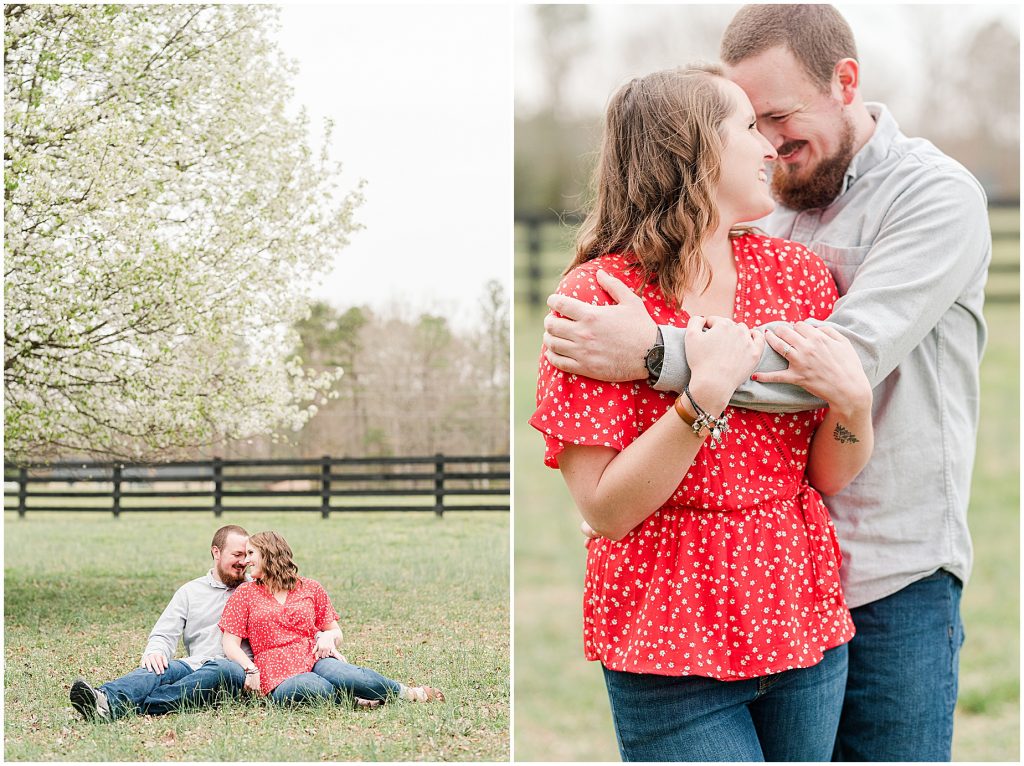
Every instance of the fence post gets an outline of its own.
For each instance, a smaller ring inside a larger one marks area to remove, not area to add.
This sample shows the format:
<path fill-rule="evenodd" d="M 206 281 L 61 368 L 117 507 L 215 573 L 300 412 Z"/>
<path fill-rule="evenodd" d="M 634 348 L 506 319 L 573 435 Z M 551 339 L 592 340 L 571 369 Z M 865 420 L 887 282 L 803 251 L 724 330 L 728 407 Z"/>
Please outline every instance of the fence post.
<path fill-rule="evenodd" d="M 321 459 L 321 515 L 323 519 L 328 519 L 330 511 L 331 463 L 330 465 L 330 455 L 324 455 Z"/>
<path fill-rule="evenodd" d="M 443 517 L 444 510 L 444 469 L 445 465 L 443 453 L 435 453 L 435 505 L 434 509 L 435 513 L 439 518 Z"/>
<path fill-rule="evenodd" d="M 27 468 L 20 466 L 18 480 L 19 484 L 18 497 L 18 514 L 19 518 L 24 518 L 26 513 L 27 505 Z"/>
<path fill-rule="evenodd" d="M 213 511 L 216 518 L 220 518 L 223 512 L 222 503 L 223 476 L 222 459 L 215 455 L 212 462 L 214 490 Z"/>
<path fill-rule="evenodd" d="M 121 509 L 121 494 L 122 464 L 115 464 L 112 469 L 113 492 L 112 493 L 112 507 L 113 515 L 115 519 L 119 518 Z"/>
<path fill-rule="evenodd" d="M 542 280 L 541 255 L 541 224 L 539 219 L 532 217 L 526 220 L 527 232 L 527 239 L 528 275 L 527 279 L 529 304 L 533 309 L 541 306 L 542 302 L 540 293 Z"/>

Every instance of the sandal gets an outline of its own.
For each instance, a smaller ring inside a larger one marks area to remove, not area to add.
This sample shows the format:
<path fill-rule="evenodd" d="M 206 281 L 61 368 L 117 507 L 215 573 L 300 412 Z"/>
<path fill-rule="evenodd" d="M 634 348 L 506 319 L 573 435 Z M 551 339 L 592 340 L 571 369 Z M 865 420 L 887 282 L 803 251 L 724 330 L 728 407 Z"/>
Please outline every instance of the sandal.
<path fill-rule="evenodd" d="M 418 702 L 434 702 L 432 701 L 443 702 L 446 700 L 445 695 L 438 689 L 428 686 L 412 686 L 408 689 L 411 695 L 411 701 Z"/>

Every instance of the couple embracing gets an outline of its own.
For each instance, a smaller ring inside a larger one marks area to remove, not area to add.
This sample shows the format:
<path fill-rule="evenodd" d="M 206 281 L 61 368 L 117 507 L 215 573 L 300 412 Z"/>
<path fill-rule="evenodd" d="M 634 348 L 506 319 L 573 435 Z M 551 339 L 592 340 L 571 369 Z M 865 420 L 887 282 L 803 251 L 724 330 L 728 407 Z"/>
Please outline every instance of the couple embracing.
<path fill-rule="evenodd" d="M 71 703 L 85 719 L 107 721 L 138 714 L 157 715 L 205 706 L 247 692 L 280 704 L 339 702 L 374 707 L 390 700 L 444 701 L 443 693 L 428 686 L 407 686 L 371 670 L 349 664 L 336 648 L 342 636 L 330 598 L 320 582 L 299 576 L 290 546 L 282 536 L 270 530 L 250 536 L 241 526 L 229 525 L 216 530 L 211 543 L 212 569 L 179 588 L 151 631 L 139 669 L 96 688 L 80 678 L 71 685 Z M 187 657 L 173 660 L 179 639 L 183 640 Z"/>
<path fill-rule="evenodd" d="M 723 64 L 658 72 L 627 83 L 610 99 L 596 177 L 596 201 L 579 234 L 576 257 L 549 303 L 533 425 L 545 436 L 545 464 L 560 469 L 589 535 L 584 600 L 584 638 L 586 658 L 601 662 L 619 746 L 625 761 L 949 761 L 961 642 L 960 595 L 972 562 L 966 515 L 978 414 L 978 366 L 985 339 L 983 292 L 991 246 L 984 192 L 970 173 L 925 141 L 904 137 L 885 106 L 862 101 L 853 33 L 834 7 L 821 5 L 754 5 L 739 10 L 720 43 Z"/>

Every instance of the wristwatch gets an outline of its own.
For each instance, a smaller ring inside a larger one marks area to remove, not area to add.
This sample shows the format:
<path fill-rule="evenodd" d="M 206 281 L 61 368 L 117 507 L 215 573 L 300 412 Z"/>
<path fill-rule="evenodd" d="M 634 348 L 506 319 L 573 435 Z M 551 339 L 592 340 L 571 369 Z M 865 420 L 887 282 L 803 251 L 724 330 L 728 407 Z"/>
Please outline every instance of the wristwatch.
<path fill-rule="evenodd" d="M 648 374 L 647 383 L 653 387 L 660 377 L 664 360 L 664 355 L 665 351 L 663 337 L 660 326 L 658 326 L 655 344 L 645 353 L 645 364 Z"/>

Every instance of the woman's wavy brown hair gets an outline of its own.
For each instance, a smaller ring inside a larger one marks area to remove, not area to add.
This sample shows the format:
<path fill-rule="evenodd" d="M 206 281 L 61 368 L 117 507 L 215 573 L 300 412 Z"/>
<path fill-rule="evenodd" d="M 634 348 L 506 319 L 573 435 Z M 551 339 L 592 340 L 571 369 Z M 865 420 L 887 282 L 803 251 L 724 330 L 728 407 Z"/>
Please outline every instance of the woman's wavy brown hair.
<path fill-rule="evenodd" d="M 656 279 L 667 301 L 678 306 L 684 292 L 694 288 L 707 289 L 712 271 L 701 250 L 706 238 L 720 225 L 714 194 L 720 177 L 723 142 L 721 126 L 733 108 L 718 79 L 724 75 L 718 66 L 701 64 L 655 72 L 629 81 L 611 97 L 607 110 L 604 133 L 594 179 L 596 199 L 577 236 L 577 254 L 567 270 L 607 253 L 629 253 L 636 259 L 648 283 Z"/>
<path fill-rule="evenodd" d="M 283 590 L 288 591 L 294 590 L 298 583 L 298 566 L 294 563 L 292 550 L 284 538 L 275 532 L 271 531 L 264 531 L 251 536 L 248 541 L 250 545 L 259 550 L 262 558 L 263 577 L 259 581 L 273 593 Z"/>

